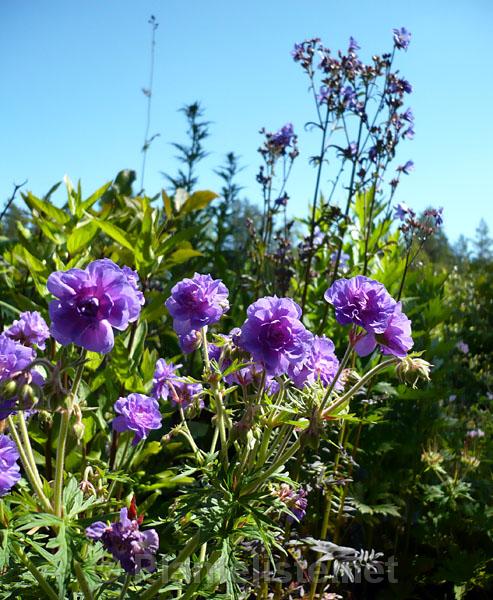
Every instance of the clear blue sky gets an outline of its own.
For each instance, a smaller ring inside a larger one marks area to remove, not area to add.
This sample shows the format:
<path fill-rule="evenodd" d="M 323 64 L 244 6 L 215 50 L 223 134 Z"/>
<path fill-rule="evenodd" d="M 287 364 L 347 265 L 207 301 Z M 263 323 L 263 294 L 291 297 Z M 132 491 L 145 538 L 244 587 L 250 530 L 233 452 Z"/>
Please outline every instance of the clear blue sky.
<path fill-rule="evenodd" d="M 260 126 L 272 130 L 291 120 L 299 133 L 301 152 L 289 186 L 292 212 L 303 215 L 312 196 L 313 174 L 306 158 L 314 152 L 313 134 L 303 132 L 303 124 L 313 115 L 302 70 L 289 57 L 293 42 L 317 35 L 331 48 L 346 48 L 350 34 L 358 40 L 364 57 L 390 48 L 392 26 L 405 26 L 414 33 L 409 51 L 398 56 L 401 72 L 413 83 L 415 91 L 410 100 L 416 117 L 416 139 L 401 147 L 400 159 L 413 158 L 417 168 L 400 187 L 397 198 L 418 209 L 431 205 L 445 207 L 445 230 L 454 241 L 461 233 L 471 237 L 482 216 L 493 230 L 493 209 L 490 180 L 493 164 L 493 71 L 492 67 L 493 7 L 492 0 L 355 0 L 351 2 L 330 0 L 44 0 L 1 0 L 0 5 L 0 67 L 2 90 L 0 97 L 0 199 L 3 205 L 14 183 L 28 178 L 28 188 L 41 195 L 66 174 L 73 180 L 81 179 L 87 194 L 126 167 L 140 170 L 146 102 L 141 90 L 147 84 L 149 55 L 149 15 L 154 14 L 159 22 L 151 133 L 161 133 L 150 149 L 146 177 L 146 190 L 156 192 L 164 182 L 159 171 L 175 172 L 171 141 L 181 140 L 185 123 L 176 110 L 187 101 L 201 100 L 213 125 L 209 146 L 211 153 L 204 164 L 200 186 L 218 189 L 219 183 L 212 171 L 230 149 L 241 155 L 245 168 L 240 180 L 253 200 L 258 193 L 255 178 Z"/>

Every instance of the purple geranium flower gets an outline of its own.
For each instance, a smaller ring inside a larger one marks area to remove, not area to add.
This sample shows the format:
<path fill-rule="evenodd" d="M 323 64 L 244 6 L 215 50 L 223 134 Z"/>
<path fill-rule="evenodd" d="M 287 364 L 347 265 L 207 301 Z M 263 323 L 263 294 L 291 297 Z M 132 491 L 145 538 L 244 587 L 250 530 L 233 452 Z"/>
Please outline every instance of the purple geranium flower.
<path fill-rule="evenodd" d="M 141 518 L 129 518 L 129 512 L 126 507 L 120 510 L 120 522 L 108 524 L 99 521 L 86 528 L 86 534 L 89 539 L 101 542 L 106 550 L 110 552 L 128 574 L 138 574 L 142 568 L 151 572 L 155 570 L 155 555 L 159 546 L 159 538 L 157 532 L 153 529 L 140 532 Z"/>
<path fill-rule="evenodd" d="M 356 53 L 357 51 L 361 49 L 361 47 L 359 46 L 357 41 L 351 36 L 350 36 L 349 40 L 348 53 L 353 54 L 351 53 Z"/>
<path fill-rule="evenodd" d="M 411 34 L 406 28 L 402 27 L 400 29 L 396 28 L 393 29 L 393 35 L 394 43 L 396 48 L 401 49 L 407 50 L 409 46 L 411 39 Z"/>
<path fill-rule="evenodd" d="M 407 122 L 412 124 L 414 121 L 414 116 L 413 112 L 411 108 L 407 108 L 405 112 L 400 115 L 402 119 L 403 120 Z"/>
<path fill-rule="evenodd" d="M 140 281 L 138 273 L 127 266 L 123 266 L 122 271 L 126 277 L 128 282 L 133 288 L 138 299 L 141 305 L 145 305 L 145 299 L 144 295 L 140 289 L 139 285 Z"/>
<path fill-rule="evenodd" d="M 456 348 L 461 352 L 465 354 L 468 354 L 469 352 L 469 348 L 468 344 L 463 341 L 459 341 L 456 345 Z"/>
<path fill-rule="evenodd" d="M 312 334 L 308 332 L 300 320 L 301 314 L 301 309 L 291 298 L 279 298 L 275 296 L 261 298 L 247 308 L 247 318 L 243 325 L 239 341 L 239 346 L 251 354 L 254 361 L 262 365 L 268 375 L 286 374 L 290 365 L 304 360 L 309 350 Z"/>
<path fill-rule="evenodd" d="M 324 295 L 325 300 L 334 306 L 336 318 L 340 324 L 345 325 L 352 323 L 374 333 L 383 333 L 386 329 L 389 321 L 394 312 L 396 302 L 387 291 L 383 284 L 363 276 L 359 275 L 350 279 L 342 278 L 334 282 Z"/>
<path fill-rule="evenodd" d="M 361 356 L 365 356 L 369 354 L 379 345 L 384 355 L 393 355 L 399 357 L 405 357 L 414 344 L 411 335 L 411 322 L 408 318 L 402 311 L 400 302 L 395 304 L 394 311 L 386 326 L 385 331 L 377 333 L 371 331 L 359 338 L 355 345 L 356 352 Z"/>
<path fill-rule="evenodd" d="M 300 488 L 296 491 L 289 486 L 288 484 L 282 483 L 279 488 L 278 495 L 280 499 L 289 509 L 297 521 L 301 521 L 305 517 L 308 502 L 306 489 Z M 288 517 L 288 522 L 293 522 L 293 517 Z"/>
<path fill-rule="evenodd" d="M 228 290 L 221 280 L 215 280 L 209 275 L 203 275 L 196 273 L 193 278 L 185 278 L 171 289 L 171 295 L 165 303 L 173 319 L 173 325 L 176 332 L 181 335 L 189 334 L 193 330 L 199 330 L 203 327 L 217 322 L 229 308 L 228 295 Z"/>
<path fill-rule="evenodd" d="M 191 330 L 190 332 L 183 334 L 179 334 L 178 339 L 180 348 L 184 354 L 189 354 L 201 347 L 202 341 L 202 337 L 200 332 L 195 330 Z"/>
<path fill-rule="evenodd" d="M 45 348 L 45 342 L 50 336 L 49 328 L 40 313 L 36 311 L 32 312 L 27 311 L 20 314 L 20 318 L 12 323 L 4 332 L 8 337 L 26 346 L 31 346 L 35 345 L 43 351 Z"/>
<path fill-rule="evenodd" d="M 191 383 L 181 380 L 180 380 L 170 382 L 170 389 L 169 402 L 174 407 L 181 407 L 186 410 L 188 408 L 198 399 L 198 406 L 203 409 L 204 403 L 199 397 L 203 390 L 202 384 L 196 383 Z"/>
<path fill-rule="evenodd" d="M 51 333 L 56 340 L 63 345 L 73 343 L 89 350 L 106 354 L 113 348 L 114 342 L 113 328 L 124 331 L 130 323 L 136 321 L 140 314 L 142 298 L 138 295 L 134 286 L 129 282 L 128 277 L 120 267 L 107 258 L 90 263 L 86 269 L 70 269 L 64 272 L 60 271 L 52 273 L 49 277 L 47 283 L 48 290 L 58 298 L 50 303 L 49 312 L 52 320 Z"/>
<path fill-rule="evenodd" d="M 6 495 L 17 483 L 21 478 L 19 465 L 17 461 L 19 460 L 19 454 L 15 443 L 6 435 L 0 434 L 0 497 Z"/>
<path fill-rule="evenodd" d="M 404 165 L 397 167 L 397 171 L 401 172 L 407 175 L 415 169 L 414 163 L 412 160 L 408 160 Z"/>
<path fill-rule="evenodd" d="M 163 400 L 167 400 L 170 394 L 170 383 L 173 383 L 177 381 L 179 376 L 175 373 L 182 365 L 176 365 L 172 363 L 167 363 L 164 359 L 160 358 L 156 362 L 153 380 L 152 394 L 157 398 L 162 398 Z"/>
<path fill-rule="evenodd" d="M 335 354 L 335 348 L 332 340 L 324 336 L 314 336 L 309 352 L 304 361 L 290 366 L 289 375 L 297 387 L 301 388 L 316 381 L 320 381 L 324 387 L 332 383 L 339 367 L 339 362 Z M 336 385 L 336 389 L 341 389 L 342 385 L 339 381 Z"/>
<path fill-rule="evenodd" d="M 154 398 L 137 393 L 133 393 L 125 397 L 120 397 L 116 402 L 114 406 L 115 410 L 119 415 L 112 420 L 112 428 L 118 432 L 131 431 L 135 434 L 131 445 L 135 445 L 140 441 L 146 438 L 150 431 L 154 429 L 160 429 L 162 424 L 158 401 Z"/>
<path fill-rule="evenodd" d="M 342 271 L 343 270 L 347 269 L 349 260 L 350 259 L 350 255 L 344 252 L 341 252 L 339 259 L 339 267 Z M 337 259 L 338 252 L 332 252 L 330 258 L 331 264 L 335 266 Z"/>
<path fill-rule="evenodd" d="M 407 217 L 408 215 L 412 215 L 414 214 L 412 210 L 403 202 L 397 204 L 394 208 L 395 210 L 394 214 L 394 218 L 404 221 Z"/>
<path fill-rule="evenodd" d="M 286 123 L 281 129 L 274 133 L 267 134 L 267 139 L 268 145 L 272 148 L 274 152 L 282 153 L 290 146 L 295 134 L 294 133 L 294 129 L 292 123 Z"/>

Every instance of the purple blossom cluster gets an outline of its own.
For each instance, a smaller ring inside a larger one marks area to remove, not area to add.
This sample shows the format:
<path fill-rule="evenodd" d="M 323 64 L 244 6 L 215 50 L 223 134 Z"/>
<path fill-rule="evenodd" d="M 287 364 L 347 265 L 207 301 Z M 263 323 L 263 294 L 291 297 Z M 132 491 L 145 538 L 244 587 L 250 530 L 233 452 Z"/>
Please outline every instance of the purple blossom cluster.
<path fill-rule="evenodd" d="M 19 458 L 19 454 L 15 443 L 6 435 L 0 433 L 0 497 L 6 495 L 17 483 L 21 479 L 20 468 L 18 462 Z"/>
<path fill-rule="evenodd" d="M 139 531 L 143 519 L 135 514 L 129 514 L 128 508 L 122 508 L 120 512 L 120 521 L 110 524 L 99 521 L 94 523 L 85 530 L 88 538 L 94 541 L 100 541 L 105 549 L 112 554 L 115 559 L 119 561 L 124 570 L 128 573 L 134 575 L 144 569 L 150 572 L 155 571 L 155 555 L 159 546 L 159 538 L 157 532 L 153 529 L 145 531 Z"/>
<path fill-rule="evenodd" d="M 403 202 L 401 202 L 394 206 L 394 218 L 403 222 L 399 229 L 406 235 L 412 238 L 415 234 L 425 238 L 435 233 L 443 225 L 443 208 L 436 209 L 430 208 L 425 210 L 419 218 L 415 211 Z M 402 173 L 404 170 L 407 164 L 413 161 L 408 161 L 404 166 L 400 167 Z"/>
<path fill-rule="evenodd" d="M 51 301 L 49 309 L 51 320 L 51 334 L 62 345 L 73 343 L 88 350 L 107 354 L 114 346 L 113 328 L 124 331 L 130 324 L 138 319 L 144 299 L 138 288 L 138 278 L 136 273 L 127 268 L 121 268 L 112 261 L 107 258 L 91 262 L 86 269 L 70 269 L 64 272 L 58 271 L 51 274 L 47 282 L 48 290 L 58 299 Z"/>
<path fill-rule="evenodd" d="M 366 333 L 357 335 L 353 341 L 356 352 L 361 356 L 366 356 L 379 346 L 383 354 L 405 357 L 414 344 L 411 335 L 411 322 L 402 311 L 401 303 L 393 299 L 382 284 L 363 276 L 357 276 L 350 279 L 339 279 L 325 292 L 325 300 L 334 306 L 336 319 L 342 325 L 352 324 L 357 327 L 364 329 Z"/>
<path fill-rule="evenodd" d="M 143 439 L 145 439 L 152 430 L 160 429 L 162 424 L 158 401 L 154 398 L 137 393 L 133 393 L 125 397 L 120 397 L 115 403 L 114 408 L 117 415 L 112 422 L 112 427 L 114 431 L 121 432 L 129 431 L 135 433 L 131 444 L 135 445 Z"/>
<path fill-rule="evenodd" d="M 153 380 L 153 388 L 152 392 L 155 397 L 169 401 L 172 406 L 187 409 L 197 400 L 200 407 L 203 408 L 203 402 L 200 398 L 203 388 L 201 384 L 188 382 L 181 378 L 177 371 L 181 366 L 168 363 L 163 359 L 158 359 L 155 366 L 155 370 Z"/>

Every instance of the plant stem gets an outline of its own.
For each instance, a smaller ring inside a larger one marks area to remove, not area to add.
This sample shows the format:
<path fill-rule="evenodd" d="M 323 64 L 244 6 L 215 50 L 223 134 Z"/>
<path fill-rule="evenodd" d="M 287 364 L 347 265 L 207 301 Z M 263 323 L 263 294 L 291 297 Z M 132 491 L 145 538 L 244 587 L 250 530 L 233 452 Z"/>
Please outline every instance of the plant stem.
<path fill-rule="evenodd" d="M 74 569 L 79 586 L 83 594 L 85 600 L 93 600 L 93 595 L 91 591 L 84 573 L 81 567 L 81 564 L 76 560 L 74 560 Z"/>
<path fill-rule="evenodd" d="M 23 464 L 25 473 L 30 483 L 37 495 L 44 509 L 48 512 L 52 512 L 52 507 L 43 490 L 42 485 L 39 484 L 38 479 L 34 473 L 31 465 L 27 456 L 23 445 L 16 428 L 12 416 L 8 417 L 9 430 L 17 446 L 21 460 Z"/>
<path fill-rule="evenodd" d="M 74 402 L 76 401 L 78 390 L 84 369 L 85 359 L 87 352 L 84 348 L 81 353 L 80 362 L 76 372 L 71 391 L 66 400 L 66 405 L 61 414 L 61 419 L 55 467 L 54 500 L 54 512 L 56 516 L 62 517 L 63 509 L 63 481 L 66 447 L 71 416 Z"/>
<path fill-rule="evenodd" d="M 48 598 L 51 600 L 59 600 L 59 597 L 50 585 L 46 580 L 41 573 L 32 562 L 17 543 L 12 543 L 12 547 L 15 553 L 23 564 L 24 564 L 36 580 L 46 596 Z"/>

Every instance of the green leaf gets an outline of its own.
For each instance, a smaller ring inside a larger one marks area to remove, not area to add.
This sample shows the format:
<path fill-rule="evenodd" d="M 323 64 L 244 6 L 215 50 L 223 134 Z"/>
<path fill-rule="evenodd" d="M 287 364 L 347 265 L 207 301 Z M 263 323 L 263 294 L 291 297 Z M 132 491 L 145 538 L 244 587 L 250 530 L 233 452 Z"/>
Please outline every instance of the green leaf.
<path fill-rule="evenodd" d="M 72 231 L 67 240 L 67 248 L 70 254 L 75 254 L 86 248 L 97 233 L 99 229 L 99 224 L 95 221 L 90 221 Z"/>
<path fill-rule="evenodd" d="M 132 252 L 133 253 L 134 249 L 133 245 L 129 242 L 127 238 L 127 234 L 121 229 L 115 225 L 107 221 L 102 220 L 98 220 L 99 225 L 102 230 L 110 237 L 115 241 Z"/>
<path fill-rule="evenodd" d="M 184 202 L 183 206 L 179 213 L 186 214 L 193 211 L 200 210 L 204 208 L 209 205 L 211 201 L 218 197 L 217 193 L 210 191 L 206 190 L 204 191 L 198 191 L 189 196 L 187 200 Z"/>
<path fill-rule="evenodd" d="M 82 211 L 85 211 L 92 207 L 104 194 L 109 189 L 113 182 L 108 182 L 102 186 L 97 190 L 88 198 L 82 202 L 80 207 Z"/>
<path fill-rule="evenodd" d="M 71 218 L 64 211 L 56 207 L 48 201 L 44 201 L 36 197 L 30 192 L 22 195 L 22 196 L 29 208 L 34 209 L 41 213 L 42 213 L 51 218 L 61 225 L 68 223 Z"/>

